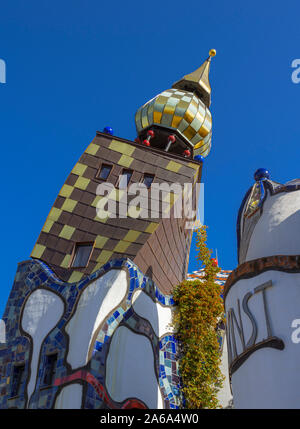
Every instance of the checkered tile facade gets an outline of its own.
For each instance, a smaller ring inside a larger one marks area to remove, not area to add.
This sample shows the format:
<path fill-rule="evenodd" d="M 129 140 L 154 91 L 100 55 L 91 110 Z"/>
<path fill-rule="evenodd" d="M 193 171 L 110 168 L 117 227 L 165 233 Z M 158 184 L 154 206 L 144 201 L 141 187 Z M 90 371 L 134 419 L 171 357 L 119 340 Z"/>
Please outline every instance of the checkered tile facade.
<path fill-rule="evenodd" d="M 73 283 L 80 280 L 83 276 L 93 273 L 112 258 L 127 257 L 134 260 L 161 223 L 163 215 L 162 211 L 154 218 L 140 218 L 128 217 L 123 219 L 109 217 L 101 219 L 97 216 L 96 207 L 102 197 L 97 195 L 97 187 L 101 182 L 96 176 L 103 163 L 112 165 L 112 170 L 106 182 L 116 186 L 123 168 L 130 168 L 133 172 L 131 183 L 140 182 L 143 178 L 144 173 L 153 174 L 155 182 L 180 183 L 196 183 L 200 176 L 201 170 L 201 164 L 178 156 L 172 155 L 98 132 L 96 136 L 72 170 L 60 191 L 56 200 L 46 220 L 31 256 L 47 263 L 62 280 Z M 84 268 L 71 268 L 74 249 L 76 243 L 93 243 L 93 248 L 88 265 Z M 176 282 L 181 281 L 186 268 L 186 255 L 189 251 L 190 239 L 190 234 L 183 229 L 180 233 L 180 240 L 185 244 L 178 251 L 181 263 L 185 264 L 184 268 L 180 267 L 178 271 L 179 278 L 175 277 Z M 119 209 L 122 205 L 122 189 L 108 198 L 114 199 Z M 160 272 L 163 268 L 164 260 L 155 268 L 157 285 L 162 283 Z M 143 257 L 151 266 L 151 255 Z M 171 223 L 178 220 L 170 219 Z"/>
<path fill-rule="evenodd" d="M 191 92 L 175 89 L 168 89 L 151 100 L 144 105 L 136 112 L 135 121 L 138 134 L 143 130 L 153 125 L 157 125 L 178 132 L 184 140 L 193 146 L 194 155 L 198 155 L 207 156 L 210 151 L 211 145 L 211 139 L 212 119 L 210 111 L 200 99 Z"/>

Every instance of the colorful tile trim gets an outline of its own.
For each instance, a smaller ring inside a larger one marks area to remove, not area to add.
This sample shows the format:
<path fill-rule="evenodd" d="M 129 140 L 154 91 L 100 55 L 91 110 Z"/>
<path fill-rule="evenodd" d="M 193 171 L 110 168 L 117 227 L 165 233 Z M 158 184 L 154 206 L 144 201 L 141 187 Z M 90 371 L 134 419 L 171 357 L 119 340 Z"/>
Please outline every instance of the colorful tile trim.
<path fill-rule="evenodd" d="M 232 271 L 226 282 L 224 289 L 225 298 L 230 288 L 238 281 L 242 279 L 249 278 L 256 276 L 264 272 L 269 270 L 282 271 L 292 273 L 300 273 L 300 255 L 274 255 L 253 260 L 245 262 L 239 265 L 236 269 Z"/>
<path fill-rule="evenodd" d="M 147 336 L 152 345 L 158 382 L 166 408 L 179 408 L 179 383 L 178 364 L 176 356 L 176 342 L 174 336 L 165 336 L 161 339 L 157 338 L 149 322 L 141 318 L 133 311 L 132 304 L 133 293 L 139 289 L 144 291 L 153 301 L 165 306 L 174 306 L 173 296 L 162 294 L 152 280 L 144 275 L 130 259 L 123 258 L 111 260 L 94 273 L 73 284 L 61 281 L 46 264 L 37 260 L 26 261 L 19 264 L 14 283 L 6 308 L 3 319 L 7 328 L 7 343 L 0 351 L 0 408 L 24 408 L 45 409 L 54 407 L 56 397 L 60 390 L 63 380 L 69 382 L 77 371 L 72 371 L 66 363 L 66 358 L 68 350 L 68 337 L 63 329 L 74 313 L 75 305 L 85 286 L 112 269 L 126 270 L 128 274 L 128 293 L 121 306 L 108 316 L 97 337 L 91 359 L 85 367 L 81 369 L 86 376 L 79 378 L 85 385 L 84 394 L 84 408 L 122 408 L 125 404 L 116 403 L 102 394 L 105 390 L 105 365 L 111 339 L 114 332 L 122 324 L 136 332 Z M 44 340 L 41 349 L 37 374 L 36 387 L 29 404 L 27 404 L 26 389 L 31 356 L 31 342 L 22 331 L 19 326 L 20 313 L 27 297 L 37 288 L 45 288 L 58 294 L 62 299 L 65 305 L 65 311 L 63 316 L 56 326 Z M 46 354 L 57 353 L 57 363 L 55 375 L 55 382 L 50 386 L 43 386 L 46 358 Z M 11 399 L 11 391 L 13 367 L 18 362 L 25 363 L 25 377 L 16 397 Z M 142 407 L 137 398 L 134 403 L 136 407 Z M 134 404 L 127 401 L 125 406 L 129 408 Z"/>
<path fill-rule="evenodd" d="M 267 198 L 267 189 L 271 196 L 281 193 L 292 192 L 300 190 L 300 179 L 296 179 L 283 184 L 268 179 L 264 179 L 255 183 L 246 193 L 239 209 L 237 221 L 237 243 L 239 264 L 244 264 L 253 229 L 263 212 L 264 204 Z"/>

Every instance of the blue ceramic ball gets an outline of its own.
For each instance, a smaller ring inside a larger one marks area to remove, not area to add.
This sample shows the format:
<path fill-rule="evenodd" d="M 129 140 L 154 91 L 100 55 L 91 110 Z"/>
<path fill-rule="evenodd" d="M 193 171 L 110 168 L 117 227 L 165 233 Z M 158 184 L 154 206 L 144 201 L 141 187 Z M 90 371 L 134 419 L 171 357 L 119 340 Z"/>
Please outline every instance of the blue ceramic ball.
<path fill-rule="evenodd" d="M 104 133 L 108 134 L 113 135 L 113 129 L 110 127 L 108 126 L 103 129 L 103 133 Z"/>
<path fill-rule="evenodd" d="M 270 177 L 269 171 L 267 169 L 263 168 L 258 168 L 254 174 L 254 180 L 257 181 L 265 179 L 269 179 Z"/>
<path fill-rule="evenodd" d="M 195 160 L 199 162 L 203 162 L 204 161 L 204 157 L 201 155 L 197 155 L 194 157 L 194 161 Z"/>

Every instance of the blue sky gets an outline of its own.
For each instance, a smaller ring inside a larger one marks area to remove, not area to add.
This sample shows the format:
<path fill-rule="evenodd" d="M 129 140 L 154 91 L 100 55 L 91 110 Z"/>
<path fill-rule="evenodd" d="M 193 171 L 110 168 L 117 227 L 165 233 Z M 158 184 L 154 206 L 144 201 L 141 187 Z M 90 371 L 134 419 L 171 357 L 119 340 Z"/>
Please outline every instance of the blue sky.
<path fill-rule="evenodd" d="M 291 83 L 292 61 L 300 57 L 299 1 L 242 1 L 234 0 L 206 2 L 199 0 L 187 2 L 172 0 L 145 2 L 137 1 L 123 2 L 119 0 L 108 2 L 91 0 L 79 1 L 12 0 L 1 5 L 0 22 L 0 56 L 7 64 L 7 84 L 0 84 L 0 137 L 2 154 L 0 171 L 2 192 L 1 215 L 1 270 L 0 313 L 4 308 L 12 285 L 18 262 L 28 258 L 53 202 L 68 173 L 98 131 L 108 125 L 114 127 L 115 135 L 132 140 L 136 137 L 134 119 L 136 109 L 158 93 L 171 87 L 172 83 L 200 66 L 211 48 L 217 49 L 217 56 L 213 58 L 211 71 L 213 131 L 212 149 L 204 164 L 203 179 L 205 186 L 205 222 L 208 226 L 208 243 L 210 248 L 217 248 L 221 267 L 232 270 L 237 264 L 235 231 L 237 211 L 244 194 L 253 182 L 253 173 L 259 167 L 268 167 L 274 180 L 282 182 L 299 177 L 300 107 L 300 84 Z M 192 249 L 190 259 L 190 271 L 195 270 L 197 266 Z"/>

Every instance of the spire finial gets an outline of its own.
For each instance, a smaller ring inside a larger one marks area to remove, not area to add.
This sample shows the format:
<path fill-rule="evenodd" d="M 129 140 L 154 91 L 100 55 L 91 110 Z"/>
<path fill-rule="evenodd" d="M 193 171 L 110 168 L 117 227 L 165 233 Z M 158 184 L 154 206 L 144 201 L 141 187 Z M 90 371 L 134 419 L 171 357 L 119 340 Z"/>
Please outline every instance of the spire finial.
<path fill-rule="evenodd" d="M 178 89 L 183 89 L 195 93 L 204 103 L 208 107 L 210 106 L 211 98 L 211 89 L 209 81 L 209 73 L 211 58 L 216 55 L 216 50 L 212 48 L 209 52 L 209 56 L 199 68 L 193 72 L 185 76 L 180 80 L 174 83 L 172 87 Z"/>

